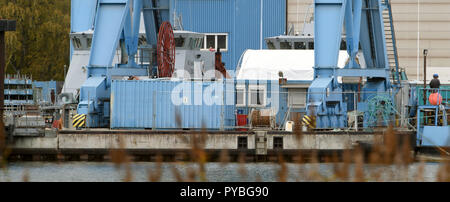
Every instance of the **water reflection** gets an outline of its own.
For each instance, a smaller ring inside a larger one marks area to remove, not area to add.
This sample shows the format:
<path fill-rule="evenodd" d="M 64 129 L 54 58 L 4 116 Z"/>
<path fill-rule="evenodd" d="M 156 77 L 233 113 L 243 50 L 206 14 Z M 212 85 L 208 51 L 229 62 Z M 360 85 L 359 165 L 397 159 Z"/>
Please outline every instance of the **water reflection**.
<path fill-rule="evenodd" d="M 65 162 L 61 163 L 45 162 L 16 162 L 8 164 L 8 168 L 0 171 L 0 181 L 11 181 L 13 182 L 26 180 L 36 182 L 120 182 L 126 180 L 127 173 L 125 167 L 116 168 L 113 163 L 105 162 Z M 246 163 L 242 166 L 238 163 L 230 163 L 226 164 L 216 163 L 206 163 L 206 180 L 214 182 L 255 181 L 274 182 L 279 180 L 279 172 L 281 167 L 279 164 L 267 163 Z M 407 166 L 385 165 L 364 165 L 363 170 L 366 181 L 423 181 L 436 181 L 436 177 L 439 169 L 440 164 L 436 163 L 426 163 L 423 168 L 422 178 L 417 172 L 421 170 L 420 163 L 414 163 Z M 290 163 L 286 165 L 286 180 L 291 182 L 298 181 L 342 181 L 334 176 L 335 170 L 335 164 L 328 163 L 306 164 L 296 164 Z M 187 176 L 198 170 L 198 165 L 193 163 L 162 163 L 160 181 L 168 182 L 177 181 L 174 171 L 178 173 L 183 179 L 188 179 Z M 132 181 L 149 181 L 149 172 L 157 172 L 157 163 L 147 162 L 131 162 Z M 355 166 L 349 165 L 349 181 L 352 181 L 355 173 Z M 245 172 L 241 171 L 245 168 Z"/>

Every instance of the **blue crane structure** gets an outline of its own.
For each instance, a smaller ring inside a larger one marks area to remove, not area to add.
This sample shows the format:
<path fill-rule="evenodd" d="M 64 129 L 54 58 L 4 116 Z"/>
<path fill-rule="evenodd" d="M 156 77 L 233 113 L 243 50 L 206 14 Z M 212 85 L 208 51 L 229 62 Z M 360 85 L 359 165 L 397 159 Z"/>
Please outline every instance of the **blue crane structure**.
<path fill-rule="evenodd" d="M 87 79 L 80 89 L 80 98 L 78 106 L 78 114 L 83 114 L 87 115 L 86 124 L 89 127 L 109 127 L 111 85 L 113 77 L 135 76 L 149 76 L 149 66 L 155 65 L 155 61 L 148 65 L 140 64 L 136 64 L 135 59 L 138 49 L 139 31 L 142 14 L 144 20 L 146 34 L 147 46 L 156 50 L 159 26 L 165 21 L 170 21 L 169 6 L 169 0 L 113 0 L 81 1 L 77 0 L 80 5 L 74 3 L 74 9 L 78 8 L 86 10 L 84 18 L 81 18 L 80 23 L 76 25 L 78 29 L 93 28 L 94 32 L 92 41 L 90 57 L 87 69 Z M 123 52 L 129 59 L 125 62 L 112 66 L 113 59 L 119 43 L 125 47 Z"/>
<path fill-rule="evenodd" d="M 370 127 L 371 112 L 368 104 L 373 99 L 380 101 L 383 106 L 386 100 L 392 100 L 399 83 L 394 79 L 399 79 L 398 72 L 398 63 L 395 44 L 395 37 L 387 38 L 385 31 L 386 24 L 392 28 L 392 15 L 389 0 L 315 0 L 314 5 L 315 37 L 314 41 L 315 53 L 314 80 L 308 90 L 307 107 L 309 115 L 316 116 L 316 127 L 320 129 L 341 128 L 347 128 L 348 107 L 347 102 L 344 98 L 343 93 L 350 88 L 354 90 L 360 88 L 357 101 L 358 111 L 364 112 L 364 127 Z M 342 38 L 342 30 L 345 29 L 347 51 L 350 57 L 346 66 L 341 69 L 337 67 L 338 56 Z M 347 85 L 338 81 L 339 77 L 365 78 L 364 84 Z M 393 39 L 395 64 L 391 67 L 387 44 L 389 39 Z M 367 67 L 363 68 L 358 64 L 357 53 L 362 50 Z M 386 17 L 386 11 L 390 14 Z"/>

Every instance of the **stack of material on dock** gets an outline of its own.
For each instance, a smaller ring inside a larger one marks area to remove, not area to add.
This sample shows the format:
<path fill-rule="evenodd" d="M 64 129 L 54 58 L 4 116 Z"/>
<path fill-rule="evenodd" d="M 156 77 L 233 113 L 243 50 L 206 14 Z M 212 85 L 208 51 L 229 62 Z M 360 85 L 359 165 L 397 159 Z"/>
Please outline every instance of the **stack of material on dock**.
<path fill-rule="evenodd" d="M 251 114 L 251 123 L 252 127 L 264 127 L 269 128 L 274 127 L 274 125 L 275 117 L 271 115 L 271 110 L 253 110 Z"/>
<path fill-rule="evenodd" d="M 45 134 L 45 121 L 43 117 L 39 115 L 27 115 L 29 114 L 18 117 L 16 117 L 14 123 L 14 129 L 13 136 L 22 136 L 35 137 L 44 136 Z"/>

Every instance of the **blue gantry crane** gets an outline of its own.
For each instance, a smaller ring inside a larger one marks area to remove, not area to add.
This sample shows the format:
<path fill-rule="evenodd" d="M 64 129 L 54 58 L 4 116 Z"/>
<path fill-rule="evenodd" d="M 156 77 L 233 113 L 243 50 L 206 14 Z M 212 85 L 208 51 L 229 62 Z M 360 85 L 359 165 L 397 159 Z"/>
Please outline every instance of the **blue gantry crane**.
<path fill-rule="evenodd" d="M 357 111 L 364 112 L 364 127 L 371 126 L 374 113 L 370 110 L 376 110 L 368 106 L 368 103 L 380 101 L 373 106 L 383 106 L 393 102 L 393 97 L 399 84 L 398 80 L 398 63 L 395 42 L 390 4 L 389 0 L 314 0 L 315 40 L 315 70 L 314 79 L 308 91 L 307 106 L 308 114 L 316 117 L 316 124 L 318 129 L 343 128 L 347 127 L 348 106 L 343 94 L 348 89 L 354 90 L 359 89 L 356 95 Z M 350 58 L 345 68 L 337 68 L 338 56 L 344 27 L 345 32 L 347 51 Z M 360 50 L 363 53 L 367 68 L 362 68 L 358 63 L 357 54 Z M 339 82 L 339 78 L 355 78 L 352 83 Z M 390 27 L 389 32 L 390 38 L 385 30 L 386 27 Z M 389 45 L 395 49 L 390 53 Z M 382 116 L 394 116 L 391 113 Z"/>
<path fill-rule="evenodd" d="M 364 113 L 364 126 L 368 127 L 374 124 L 374 118 L 382 111 L 384 120 L 389 120 L 392 111 L 393 107 L 385 105 L 393 103 L 393 97 L 399 84 L 398 64 L 390 5 L 389 0 L 315 0 L 314 5 L 315 34 L 314 43 L 315 53 L 314 80 L 308 90 L 307 105 L 308 115 L 316 116 L 316 126 L 323 129 L 338 128 L 346 128 L 348 124 L 348 111 L 356 110 Z M 139 48 L 139 31 L 142 15 L 144 20 L 148 52 L 156 51 L 158 40 L 158 31 L 163 22 L 170 20 L 169 5 L 169 0 L 98 0 L 92 3 L 81 5 L 86 11 L 86 19 L 82 18 L 82 23 L 71 22 L 75 28 L 92 26 L 94 32 L 92 42 L 89 62 L 87 68 L 87 79 L 80 89 L 80 98 L 77 113 L 86 115 L 86 126 L 91 127 L 108 127 L 110 118 L 110 103 L 113 98 L 110 90 L 112 80 L 129 76 L 149 76 L 152 69 L 156 64 L 156 60 L 147 65 L 135 63 L 135 56 Z M 341 69 L 337 67 L 338 57 L 342 39 L 344 27 L 347 50 L 350 57 L 346 67 Z M 357 109 L 350 105 L 345 92 L 358 90 L 356 96 Z M 122 51 L 122 61 L 118 64 L 113 66 L 112 61 L 119 45 Z M 357 57 L 361 51 L 366 64 L 362 69 Z M 347 78 L 353 78 L 351 82 L 347 82 Z"/>
<path fill-rule="evenodd" d="M 89 2 L 79 6 L 86 10 L 86 19 L 82 19 L 81 27 L 88 27 L 92 25 L 94 32 L 92 42 L 89 62 L 87 68 L 87 79 L 80 89 L 80 97 L 77 113 L 87 115 L 86 124 L 89 127 L 108 127 L 109 123 L 111 86 L 112 79 L 119 77 L 130 76 L 146 76 L 150 75 L 149 71 L 156 65 L 156 61 L 146 65 L 142 64 L 136 64 L 135 59 L 138 50 L 139 32 L 142 14 L 145 26 L 147 46 L 150 52 L 156 50 L 158 33 L 159 28 L 164 21 L 169 21 L 170 17 L 169 12 L 169 0 L 97 0 L 96 3 Z M 122 54 L 129 58 L 116 65 L 112 65 L 114 55 L 119 45 L 124 46 Z"/>

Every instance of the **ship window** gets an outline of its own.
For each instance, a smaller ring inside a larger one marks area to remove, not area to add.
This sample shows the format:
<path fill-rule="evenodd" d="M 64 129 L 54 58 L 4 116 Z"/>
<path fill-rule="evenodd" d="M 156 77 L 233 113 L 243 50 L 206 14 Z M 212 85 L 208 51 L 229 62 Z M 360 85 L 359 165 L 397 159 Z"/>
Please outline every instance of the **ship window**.
<path fill-rule="evenodd" d="M 210 48 L 214 49 L 216 48 L 215 43 L 215 36 L 213 35 L 209 35 L 207 36 L 206 37 L 206 43 L 207 49 L 211 49 Z"/>
<path fill-rule="evenodd" d="M 291 43 L 289 42 L 280 42 L 280 49 L 292 49 Z"/>
<path fill-rule="evenodd" d="M 147 44 L 147 40 L 146 40 L 145 36 L 140 36 L 138 42 L 138 46 L 142 46 Z"/>
<path fill-rule="evenodd" d="M 275 44 L 274 46 L 273 42 L 269 41 L 267 43 L 268 48 L 271 49 L 276 49 Z"/>
<path fill-rule="evenodd" d="M 180 36 L 180 37 L 175 38 L 175 46 L 178 47 L 183 47 L 184 46 L 185 38 L 184 38 Z"/>
<path fill-rule="evenodd" d="M 346 41 L 342 40 L 340 50 L 347 50 L 347 46 Z"/>
<path fill-rule="evenodd" d="M 273 137 L 273 149 L 283 149 L 283 137 Z"/>
<path fill-rule="evenodd" d="M 237 148 L 240 149 L 247 149 L 248 147 L 248 141 L 247 137 L 238 137 L 238 143 Z"/>
<path fill-rule="evenodd" d="M 195 49 L 195 47 L 196 43 L 194 38 L 190 38 L 189 41 L 189 46 L 188 46 L 190 50 L 191 48 L 191 50 Z"/>
<path fill-rule="evenodd" d="M 226 49 L 227 39 L 226 35 L 218 35 L 217 38 L 218 48 L 220 48 L 222 50 Z"/>
<path fill-rule="evenodd" d="M 203 46 L 203 40 L 204 39 L 200 38 L 195 39 L 197 40 L 197 44 L 196 48 L 201 49 Z"/>
<path fill-rule="evenodd" d="M 87 38 L 87 44 L 88 48 L 91 48 L 92 40 L 92 38 Z"/>
<path fill-rule="evenodd" d="M 221 52 L 228 51 L 228 34 L 220 33 L 216 34 L 206 34 L 202 46 L 204 45 L 203 50 L 208 50 L 212 49 L 217 50 L 217 48 L 219 48 Z"/>
<path fill-rule="evenodd" d="M 265 86 L 250 86 L 249 89 L 249 105 L 255 107 L 264 107 L 266 102 L 265 103 L 266 96 L 265 92 L 266 94 Z"/>
<path fill-rule="evenodd" d="M 79 38 L 73 38 L 72 42 L 73 40 L 73 45 L 75 48 L 76 49 L 80 49 L 81 47 L 81 42 Z"/>
<path fill-rule="evenodd" d="M 314 42 L 309 42 L 308 45 L 308 49 L 312 50 L 313 48 L 314 50 Z"/>
<path fill-rule="evenodd" d="M 294 49 L 299 49 L 303 50 L 307 48 L 306 47 L 305 42 L 295 42 L 294 45 Z"/>
<path fill-rule="evenodd" d="M 246 102 L 245 91 L 245 86 L 236 86 L 236 106 L 245 106 Z"/>

